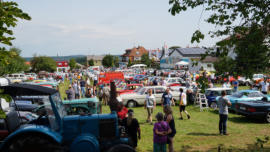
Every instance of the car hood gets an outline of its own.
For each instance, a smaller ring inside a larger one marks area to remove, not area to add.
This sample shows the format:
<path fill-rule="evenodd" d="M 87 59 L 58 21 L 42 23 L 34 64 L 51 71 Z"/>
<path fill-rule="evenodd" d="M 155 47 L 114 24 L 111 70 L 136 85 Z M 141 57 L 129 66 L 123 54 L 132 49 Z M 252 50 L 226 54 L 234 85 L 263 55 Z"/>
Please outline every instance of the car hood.
<path fill-rule="evenodd" d="M 248 102 L 239 102 L 239 104 L 243 104 L 248 106 L 252 106 L 255 107 L 253 106 L 258 107 L 263 107 L 267 106 L 270 107 L 270 102 L 258 101 L 252 101 Z"/>

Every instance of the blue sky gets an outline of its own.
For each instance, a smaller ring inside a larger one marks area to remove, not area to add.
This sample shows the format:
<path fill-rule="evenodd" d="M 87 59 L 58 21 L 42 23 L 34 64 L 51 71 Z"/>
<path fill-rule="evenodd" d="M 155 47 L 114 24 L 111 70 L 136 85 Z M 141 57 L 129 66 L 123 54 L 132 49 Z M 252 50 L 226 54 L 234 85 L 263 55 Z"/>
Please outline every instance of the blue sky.
<path fill-rule="evenodd" d="M 167 0 L 76 0 L 48 0 L 44 1 L 38 0 L 22 0 L 17 2 L 20 8 L 26 12 L 32 17 L 32 21 L 20 21 L 18 25 L 14 30 L 16 40 L 13 41 L 13 46 L 20 48 L 22 51 L 22 56 L 30 57 L 34 54 L 51 56 L 54 55 L 73 55 L 112 54 L 123 54 L 125 49 L 140 45 L 148 49 L 153 49 L 160 48 L 166 43 L 169 47 L 175 45 L 183 47 L 190 46 L 213 46 L 218 39 L 212 39 L 208 36 L 199 44 L 191 44 L 190 40 L 193 32 L 199 28 L 204 32 L 214 29 L 213 25 L 206 24 L 203 20 L 207 17 L 207 13 L 203 13 L 202 18 L 199 23 L 202 8 L 191 10 L 176 16 L 172 16 L 168 11 L 170 7 Z"/>

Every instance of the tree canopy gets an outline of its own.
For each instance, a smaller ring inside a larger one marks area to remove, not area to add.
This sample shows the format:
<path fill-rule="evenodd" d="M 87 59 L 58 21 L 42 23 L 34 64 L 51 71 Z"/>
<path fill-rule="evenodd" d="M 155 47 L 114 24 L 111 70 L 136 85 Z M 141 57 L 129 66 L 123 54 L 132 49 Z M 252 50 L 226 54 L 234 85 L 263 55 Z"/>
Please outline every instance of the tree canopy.
<path fill-rule="evenodd" d="M 73 57 L 71 60 L 70 58 L 69 65 L 71 70 L 73 70 L 76 66 L 76 61 Z"/>
<path fill-rule="evenodd" d="M 114 59 L 115 59 L 114 56 L 110 55 L 106 55 L 102 60 L 102 65 L 105 67 L 113 67 L 115 66 L 114 62 L 115 64 Z"/>
<path fill-rule="evenodd" d="M 92 59 L 91 58 L 88 62 L 89 67 L 90 66 L 94 66 L 94 60 Z"/>
<path fill-rule="evenodd" d="M 34 56 L 31 61 L 31 65 L 32 69 L 34 72 L 38 72 L 43 71 L 52 72 L 56 71 L 56 66 L 57 68 L 56 60 L 55 62 L 52 58 L 45 56 Z"/>
<path fill-rule="evenodd" d="M 0 48 L 0 76 L 2 76 L 6 74 L 10 74 L 18 72 L 27 71 L 29 70 L 29 66 L 25 64 L 25 60 L 20 56 L 21 50 L 17 48 L 10 48 L 10 50 L 9 51 L 4 49 L 5 48 Z"/>
<path fill-rule="evenodd" d="M 203 8 L 202 15 L 204 11 L 205 12 L 209 12 L 211 15 L 207 17 L 206 22 L 215 25 L 215 29 L 208 32 L 212 38 L 216 37 L 227 36 L 228 38 L 222 41 L 217 43 L 217 48 L 219 48 L 218 57 L 223 58 L 228 55 L 229 52 L 232 51 L 236 54 L 236 58 L 233 60 L 235 67 L 232 67 L 237 71 L 233 71 L 238 75 L 241 75 L 249 77 L 254 73 L 264 71 L 270 67 L 269 61 L 270 53 L 270 0 L 257 0 L 253 1 L 249 0 L 234 0 L 230 1 L 218 0 L 168 0 L 171 7 L 169 11 L 173 16 L 182 12 L 199 7 Z M 191 42 L 198 42 L 205 37 L 205 33 L 203 33 L 199 30 L 197 30 L 192 34 Z M 226 71 L 231 73 L 232 71 Z M 210 51 L 206 54 L 207 56 Z"/>
<path fill-rule="evenodd" d="M 13 33 L 12 29 L 11 28 L 15 27 L 17 25 L 18 19 L 29 20 L 31 20 L 31 18 L 28 14 L 24 12 L 20 9 L 19 10 L 18 5 L 16 2 L 6 1 L 5 2 L 1 1 L 0 2 L 0 43 L 12 46 L 12 42 L 10 42 L 16 38 L 12 37 Z"/>

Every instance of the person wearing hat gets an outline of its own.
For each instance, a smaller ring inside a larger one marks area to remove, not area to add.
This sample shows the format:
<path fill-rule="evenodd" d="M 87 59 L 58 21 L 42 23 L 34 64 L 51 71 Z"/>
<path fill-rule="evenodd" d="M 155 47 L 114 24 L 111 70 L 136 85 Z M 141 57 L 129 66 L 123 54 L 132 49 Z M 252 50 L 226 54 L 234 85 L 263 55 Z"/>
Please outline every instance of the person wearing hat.
<path fill-rule="evenodd" d="M 134 111 L 131 109 L 129 109 L 128 112 L 128 117 L 123 120 L 123 123 L 125 127 L 126 131 L 126 132 L 132 141 L 132 144 L 135 149 L 137 147 L 138 139 L 140 140 L 141 136 L 141 133 L 140 126 L 137 119 L 135 118 L 134 117 Z"/>

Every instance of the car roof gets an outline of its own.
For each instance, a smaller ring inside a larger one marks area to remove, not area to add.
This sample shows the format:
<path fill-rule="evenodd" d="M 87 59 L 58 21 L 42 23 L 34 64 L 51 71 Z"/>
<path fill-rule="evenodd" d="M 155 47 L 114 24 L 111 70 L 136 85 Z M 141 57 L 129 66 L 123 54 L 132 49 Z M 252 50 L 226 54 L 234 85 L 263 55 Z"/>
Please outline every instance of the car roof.
<path fill-rule="evenodd" d="M 232 88 L 225 88 L 220 87 L 216 88 L 209 88 L 205 90 L 213 91 L 217 91 L 228 90 L 232 90 Z"/>
<path fill-rule="evenodd" d="M 238 92 L 244 92 L 248 93 L 255 92 L 260 92 L 257 90 L 241 90 Z"/>
<path fill-rule="evenodd" d="M 164 86 L 146 86 L 142 88 L 161 88 L 161 87 L 166 89 L 168 87 Z"/>

